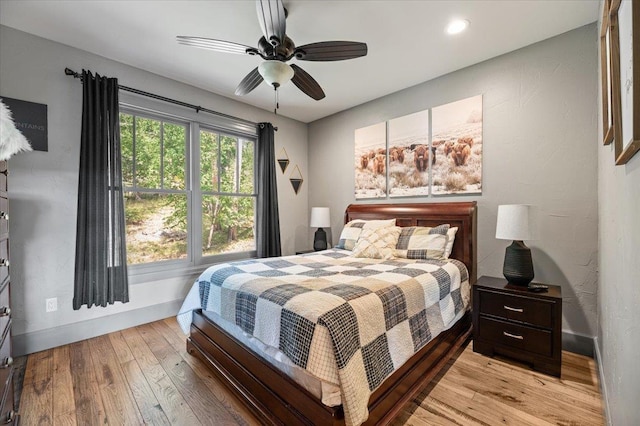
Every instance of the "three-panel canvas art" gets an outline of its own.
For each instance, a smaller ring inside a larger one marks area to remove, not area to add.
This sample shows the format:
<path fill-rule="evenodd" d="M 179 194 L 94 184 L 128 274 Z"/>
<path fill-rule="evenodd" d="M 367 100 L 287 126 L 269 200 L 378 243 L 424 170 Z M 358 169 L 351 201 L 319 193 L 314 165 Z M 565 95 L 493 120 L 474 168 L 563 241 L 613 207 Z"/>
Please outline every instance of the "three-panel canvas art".
<path fill-rule="evenodd" d="M 355 199 L 370 199 L 392 197 L 405 197 L 454 194 L 480 194 L 482 190 L 482 94 L 355 130 Z"/>

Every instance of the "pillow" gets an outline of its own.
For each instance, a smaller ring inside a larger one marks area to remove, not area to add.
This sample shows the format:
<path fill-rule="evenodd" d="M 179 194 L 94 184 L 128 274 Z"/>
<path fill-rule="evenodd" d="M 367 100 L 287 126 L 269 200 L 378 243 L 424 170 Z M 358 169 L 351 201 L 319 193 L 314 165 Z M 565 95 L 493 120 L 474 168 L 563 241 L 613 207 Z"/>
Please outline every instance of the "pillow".
<path fill-rule="evenodd" d="M 401 232 L 401 228 L 396 226 L 384 227 L 374 229 L 363 229 L 359 238 L 353 249 L 353 256 L 361 258 L 386 259 L 392 258 Z"/>
<path fill-rule="evenodd" d="M 335 248 L 338 248 L 352 251 L 363 229 L 378 229 L 378 228 L 395 226 L 396 219 L 384 220 L 363 220 L 357 219 L 347 223 L 343 229 L 338 243 Z"/>
<path fill-rule="evenodd" d="M 402 229 L 395 251 L 395 256 L 398 257 L 413 259 L 444 259 L 445 248 L 447 243 L 447 232 L 450 226 L 449 224 L 445 224 L 433 228 L 429 227 L 406 227 Z"/>
<path fill-rule="evenodd" d="M 453 227 L 448 229 L 447 234 L 447 242 L 445 248 L 444 255 L 443 255 L 445 259 L 448 259 L 451 254 L 455 238 L 458 229 L 457 227 Z"/>

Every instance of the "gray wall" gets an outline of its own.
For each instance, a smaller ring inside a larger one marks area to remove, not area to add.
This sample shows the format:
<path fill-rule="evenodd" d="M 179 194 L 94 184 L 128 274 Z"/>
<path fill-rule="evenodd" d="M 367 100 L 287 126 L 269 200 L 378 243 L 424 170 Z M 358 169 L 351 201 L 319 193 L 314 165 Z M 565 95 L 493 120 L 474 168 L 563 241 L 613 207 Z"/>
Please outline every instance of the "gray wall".
<path fill-rule="evenodd" d="M 591 337 L 596 333 L 597 241 L 597 108 L 597 27 L 593 24 L 384 97 L 312 123 L 309 127 L 310 206 L 327 206 L 331 207 L 333 239 L 335 243 L 341 230 L 345 207 L 354 201 L 354 129 L 479 94 L 484 94 L 483 196 L 457 197 L 394 199 L 400 202 L 448 201 L 478 200 L 479 208 L 479 275 L 501 276 L 505 248 L 510 242 L 494 239 L 498 204 L 522 203 L 536 205 L 539 210 L 540 239 L 526 243 L 532 248 L 536 280 L 562 286 L 564 303 L 563 330 Z"/>
<path fill-rule="evenodd" d="M 131 285 L 130 303 L 100 308 L 72 310 L 79 145 L 81 122 L 82 87 L 78 80 L 63 75 L 65 66 L 80 71 L 84 68 L 112 77 L 118 77 L 121 84 L 202 106 L 224 113 L 256 122 L 271 121 L 280 129 L 276 134 L 276 153 L 285 146 L 293 166 L 298 163 L 306 181 L 296 197 L 286 175 L 278 172 L 283 251 L 286 255 L 308 245 L 307 126 L 302 123 L 214 94 L 73 48 L 3 26 L 0 30 L 0 95 L 48 105 L 49 151 L 20 154 L 11 159 L 9 188 L 11 209 L 11 264 L 14 340 L 17 354 L 30 352 L 174 314 L 193 281 L 193 276 L 184 276 Z M 58 297 L 58 311 L 45 314 L 45 298 Z M 128 101 L 137 102 L 135 97 L 123 95 Z M 139 102 L 149 102 L 145 97 Z M 200 114 L 203 121 L 207 114 Z"/>
<path fill-rule="evenodd" d="M 602 128 L 601 111 L 598 106 L 598 177 L 599 219 L 598 229 L 599 249 L 599 267 L 597 351 L 603 391 L 610 425 L 640 425 L 640 370 L 637 365 L 640 358 L 640 285 L 638 281 L 640 272 L 640 154 L 636 154 L 625 166 L 615 166 L 613 144 L 604 147 L 601 142 Z M 635 90 L 639 90 L 637 82 Z"/>

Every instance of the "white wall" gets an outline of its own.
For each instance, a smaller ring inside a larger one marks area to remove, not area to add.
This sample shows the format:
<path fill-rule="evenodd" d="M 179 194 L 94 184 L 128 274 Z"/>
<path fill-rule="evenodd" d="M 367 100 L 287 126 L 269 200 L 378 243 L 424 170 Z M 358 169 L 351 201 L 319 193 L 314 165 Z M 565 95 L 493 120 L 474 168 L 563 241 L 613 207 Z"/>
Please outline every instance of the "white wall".
<path fill-rule="evenodd" d="M 522 203 L 536 205 L 539 210 L 540 239 L 526 243 L 532 248 L 536 280 L 562 286 L 564 305 L 563 330 L 591 337 L 595 335 L 597 271 L 597 122 L 597 42 L 596 25 L 592 24 L 553 38 L 401 91 L 312 123 L 309 127 L 310 206 L 327 206 L 331 208 L 333 241 L 337 241 L 342 226 L 345 207 L 354 201 L 354 129 L 479 94 L 484 94 L 483 175 L 483 192 L 482 196 L 462 197 L 392 199 L 399 202 L 450 201 L 478 200 L 479 208 L 478 253 L 479 275 L 501 276 L 505 249 L 509 242 L 494 239 L 498 204 Z"/>
<path fill-rule="evenodd" d="M 295 195 L 288 180 L 278 169 L 278 183 L 283 253 L 288 254 L 308 246 L 307 125 L 302 123 L 211 93 L 67 46 L 2 26 L 0 30 L 0 95 L 48 105 L 49 151 L 20 154 L 11 159 L 9 186 L 11 216 L 10 229 L 13 320 L 13 333 L 18 352 L 42 348 L 31 346 L 28 335 L 40 336 L 53 333 L 55 328 L 127 311 L 131 325 L 141 318 L 141 310 L 164 306 L 164 311 L 156 314 L 168 316 L 193 282 L 193 277 L 177 277 L 160 281 L 131 285 L 130 303 L 72 311 L 79 149 L 81 122 L 82 87 L 79 81 L 64 75 L 65 66 L 80 72 L 83 68 L 119 79 L 120 84 L 212 109 L 227 114 L 256 122 L 269 121 L 280 129 L 276 134 L 276 153 L 284 146 L 293 165 L 299 164 L 305 180 L 299 195 Z M 45 313 L 45 298 L 58 297 L 58 312 Z M 80 334 L 74 336 L 74 327 L 64 327 L 67 340 L 87 337 Z"/>
<path fill-rule="evenodd" d="M 636 154 L 626 165 L 615 166 L 613 143 L 608 146 L 602 145 L 601 99 L 598 100 L 598 185 L 599 213 L 598 236 L 600 252 L 598 262 L 600 274 L 598 289 L 598 336 L 599 365 L 601 372 L 603 392 L 606 399 L 609 425 L 640 425 L 640 370 L 637 363 L 640 357 L 640 271 L 640 154 Z M 635 90 L 640 90 L 636 81 Z"/>

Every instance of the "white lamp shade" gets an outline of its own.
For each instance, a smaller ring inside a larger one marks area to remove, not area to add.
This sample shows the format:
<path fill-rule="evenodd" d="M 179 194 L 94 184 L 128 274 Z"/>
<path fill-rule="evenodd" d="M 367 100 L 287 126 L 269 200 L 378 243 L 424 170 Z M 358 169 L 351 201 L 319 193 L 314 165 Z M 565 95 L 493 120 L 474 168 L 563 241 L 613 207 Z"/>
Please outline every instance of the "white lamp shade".
<path fill-rule="evenodd" d="M 268 84 L 272 86 L 276 85 L 278 87 L 287 82 L 293 77 L 294 71 L 291 66 L 283 62 L 276 60 L 268 60 L 261 63 L 258 68 L 259 73 Z"/>
<path fill-rule="evenodd" d="M 530 240 L 534 238 L 534 225 L 532 220 L 533 216 L 529 205 L 499 205 L 498 209 L 496 233 L 496 238 L 500 239 L 521 241 L 524 240 Z"/>
<path fill-rule="evenodd" d="M 317 228 L 322 228 L 330 226 L 330 209 L 327 207 L 313 207 L 311 213 L 310 227 Z"/>

